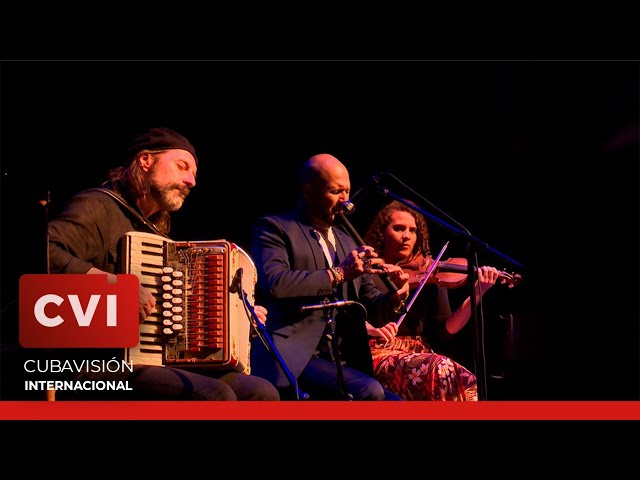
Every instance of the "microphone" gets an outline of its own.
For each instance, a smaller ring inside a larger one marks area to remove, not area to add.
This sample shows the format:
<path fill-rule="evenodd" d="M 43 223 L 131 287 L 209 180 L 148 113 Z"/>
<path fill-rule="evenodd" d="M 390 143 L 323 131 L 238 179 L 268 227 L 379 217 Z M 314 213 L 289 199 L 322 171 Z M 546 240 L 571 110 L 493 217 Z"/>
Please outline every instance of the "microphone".
<path fill-rule="evenodd" d="M 363 186 L 350 196 L 352 201 L 350 202 L 353 206 L 353 210 L 347 210 L 345 213 L 349 215 L 355 211 L 355 204 L 360 202 L 369 192 L 372 185 L 378 185 L 380 182 L 380 175 L 376 174 L 371 177 Z"/>
<path fill-rule="evenodd" d="M 300 312 L 310 311 L 328 308 L 339 308 L 355 304 L 358 302 L 347 300 L 343 300 L 339 301 L 329 302 L 327 301 L 320 304 L 316 304 L 303 306 L 300 307 Z"/>
<path fill-rule="evenodd" d="M 235 274 L 229 287 L 229 292 L 232 293 L 239 293 L 241 290 L 242 277 L 243 273 L 243 268 L 238 268 Z"/>
<path fill-rule="evenodd" d="M 348 201 L 343 202 L 342 206 L 343 210 L 342 210 L 344 214 L 349 215 L 350 215 L 355 212 L 356 208 L 356 207 L 351 201 L 347 200 Z"/>

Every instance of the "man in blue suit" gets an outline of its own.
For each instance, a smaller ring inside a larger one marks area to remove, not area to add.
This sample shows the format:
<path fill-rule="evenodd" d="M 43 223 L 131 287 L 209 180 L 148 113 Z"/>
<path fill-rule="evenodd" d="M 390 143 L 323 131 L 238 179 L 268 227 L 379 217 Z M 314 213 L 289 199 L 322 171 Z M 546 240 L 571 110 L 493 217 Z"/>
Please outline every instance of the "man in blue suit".
<path fill-rule="evenodd" d="M 268 379 L 280 389 L 283 398 L 295 396 L 298 390 L 309 393 L 311 399 L 385 400 L 393 398 L 372 376 L 372 363 L 365 323 L 367 310 L 386 309 L 391 317 L 408 295 L 408 276 L 398 266 L 386 264 L 369 245 L 356 245 L 353 239 L 337 226 L 350 191 L 349 171 L 337 158 L 328 154 L 318 154 L 305 161 L 300 173 L 301 200 L 297 208 L 287 214 L 260 218 L 255 224 L 251 244 L 251 255 L 256 264 L 258 279 L 256 301 L 268 309 L 267 329 L 279 355 L 298 385 L 290 385 L 288 376 L 279 364 L 278 358 L 259 337 L 254 339 L 251 349 L 252 374 Z M 383 272 L 398 287 L 397 291 L 384 294 L 375 287 L 370 274 Z M 324 307 L 325 303 L 347 301 L 334 307 Z"/>

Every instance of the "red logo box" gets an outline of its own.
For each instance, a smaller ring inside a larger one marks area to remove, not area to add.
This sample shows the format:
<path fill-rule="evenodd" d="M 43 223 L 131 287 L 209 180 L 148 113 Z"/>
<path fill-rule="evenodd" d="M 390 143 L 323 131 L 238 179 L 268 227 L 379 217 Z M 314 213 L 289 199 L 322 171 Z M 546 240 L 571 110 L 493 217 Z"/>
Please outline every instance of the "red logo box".
<path fill-rule="evenodd" d="M 138 301 L 139 281 L 134 274 L 119 274 L 115 283 L 109 283 L 106 275 L 70 274 L 26 274 L 20 277 L 19 290 L 19 341 L 24 348 L 128 348 L 137 345 L 139 341 Z"/>

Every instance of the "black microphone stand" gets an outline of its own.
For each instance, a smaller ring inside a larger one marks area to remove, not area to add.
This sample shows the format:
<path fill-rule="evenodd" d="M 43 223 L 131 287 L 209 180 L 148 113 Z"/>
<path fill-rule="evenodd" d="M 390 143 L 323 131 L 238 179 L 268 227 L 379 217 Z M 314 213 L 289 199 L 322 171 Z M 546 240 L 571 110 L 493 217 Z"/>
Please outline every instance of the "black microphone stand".
<path fill-rule="evenodd" d="M 481 356 L 484 333 L 478 317 L 476 296 L 475 291 L 475 285 L 477 278 L 475 264 L 477 263 L 475 254 L 478 247 L 498 257 L 519 268 L 525 269 L 524 265 L 511 258 L 491 247 L 485 242 L 467 232 L 460 229 L 441 219 L 434 215 L 427 212 L 403 198 L 393 193 L 387 188 L 379 186 L 379 192 L 383 195 L 388 196 L 395 200 L 420 213 L 429 219 L 442 226 L 457 236 L 466 240 L 465 248 L 467 255 L 468 279 L 468 284 L 470 288 L 470 296 L 471 316 L 473 323 L 475 332 L 474 351 L 474 358 L 476 365 L 476 373 L 478 389 L 478 398 L 481 400 L 486 400 L 486 371 L 485 364 L 482 354 Z"/>
<path fill-rule="evenodd" d="M 245 307 L 249 311 L 251 316 L 250 321 L 251 329 L 254 334 L 259 337 L 267 349 L 272 354 L 276 361 L 283 371 L 293 389 L 298 400 L 305 400 L 309 399 L 309 394 L 300 390 L 294 376 L 287 366 L 277 349 L 266 329 L 266 328 L 258 318 L 254 308 L 249 301 L 247 294 L 242 287 L 242 270 L 240 267 L 236 274 L 240 279 L 233 282 L 238 284 L 236 288 L 233 284 L 229 291 L 233 292 L 237 292 Z"/>
<path fill-rule="evenodd" d="M 335 322 L 332 315 L 333 307 L 327 307 L 323 309 L 323 317 L 325 321 L 325 336 L 332 360 L 335 361 L 336 366 L 337 380 L 340 393 L 345 400 L 353 400 L 353 396 L 347 392 L 346 385 L 342 368 L 342 363 L 336 332 Z"/>

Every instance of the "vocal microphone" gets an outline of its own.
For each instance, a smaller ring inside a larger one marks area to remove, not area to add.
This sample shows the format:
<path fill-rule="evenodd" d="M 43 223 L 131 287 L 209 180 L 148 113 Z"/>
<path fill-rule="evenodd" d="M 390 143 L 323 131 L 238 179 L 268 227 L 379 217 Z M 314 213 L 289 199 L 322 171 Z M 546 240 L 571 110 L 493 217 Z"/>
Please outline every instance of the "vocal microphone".
<path fill-rule="evenodd" d="M 324 302 L 320 304 L 316 304 L 303 306 L 299 307 L 301 312 L 310 311 L 328 308 L 339 308 L 355 304 L 358 302 L 347 300 L 343 300 L 339 301 L 329 302 Z"/>
<path fill-rule="evenodd" d="M 380 182 L 380 175 L 373 175 L 363 186 L 350 196 L 351 198 L 350 204 L 352 205 L 352 209 L 346 209 L 345 214 L 349 215 L 355 211 L 355 204 L 362 200 L 369 192 L 372 185 L 378 185 Z"/>
<path fill-rule="evenodd" d="M 241 268 L 238 268 L 235 274 L 229 287 L 229 293 L 239 293 L 241 290 L 242 276 L 243 272 L 243 268 L 239 267 Z"/>
<path fill-rule="evenodd" d="M 343 210 L 342 210 L 346 215 L 350 215 L 355 212 L 356 208 L 355 204 L 348 200 L 342 203 L 342 205 Z"/>

